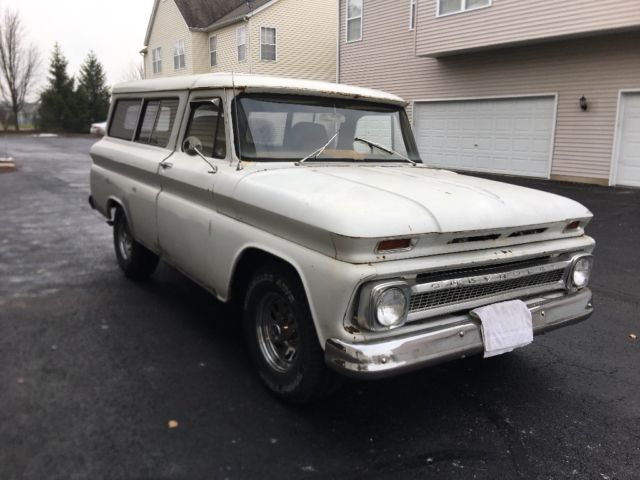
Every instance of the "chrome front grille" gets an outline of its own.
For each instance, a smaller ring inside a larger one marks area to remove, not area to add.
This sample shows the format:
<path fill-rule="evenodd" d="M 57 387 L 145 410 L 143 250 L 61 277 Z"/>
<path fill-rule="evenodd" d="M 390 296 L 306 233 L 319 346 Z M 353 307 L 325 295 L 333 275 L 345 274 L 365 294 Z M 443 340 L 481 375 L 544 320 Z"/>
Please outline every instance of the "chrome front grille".
<path fill-rule="evenodd" d="M 519 265 L 497 271 L 493 268 L 483 273 L 482 269 L 462 272 L 444 277 L 436 277 L 430 282 L 419 283 L 412 287 L 412 293 L 409 312 L 409 320 L 413 320 L 451 312 L 474 308 L 481 305 L 510 299 L 532 294 L 564 288 L 564 276 L 567 262 L 555 262 L 523 267 Z"/>

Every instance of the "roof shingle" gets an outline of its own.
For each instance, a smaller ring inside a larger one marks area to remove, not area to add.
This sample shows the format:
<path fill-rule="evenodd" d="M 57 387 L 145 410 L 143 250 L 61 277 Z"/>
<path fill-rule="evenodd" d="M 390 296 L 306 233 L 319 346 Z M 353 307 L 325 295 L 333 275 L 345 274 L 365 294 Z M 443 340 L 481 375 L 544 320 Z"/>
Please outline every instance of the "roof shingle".
<path fill-rule="evenodd" d="M 175 2 L 189 28 L 206 28 L 222 20 L 229 21 L 247 14 L 270 0 L 175 0 Z"/>

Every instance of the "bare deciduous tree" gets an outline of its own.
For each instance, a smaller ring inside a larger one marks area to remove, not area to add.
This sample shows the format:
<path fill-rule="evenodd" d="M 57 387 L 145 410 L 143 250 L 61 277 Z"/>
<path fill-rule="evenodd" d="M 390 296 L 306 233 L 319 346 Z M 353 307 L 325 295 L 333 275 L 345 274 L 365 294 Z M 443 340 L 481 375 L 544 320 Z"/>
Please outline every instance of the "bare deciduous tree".
<path fill-rule="evenodd" d="M 0 22 L 0 72 L 1 76 L 0 91 L 5 102 L 10 106 L 16 131 L 19 130 L 19 112 L 23 109 L 25 100 L 33 85 L 36 72 L 40 62 L 40 55 L 35 45 L 25 46 L 24 32 L 18 12 L 7 10 Z"/>
<path fill-rule="evenodd" d="M 144 65 L 142 61 L 131 61 L 127 70 L 121 77 L 121 81 L 129 81 L 140 80 L 145 79 Z"/>

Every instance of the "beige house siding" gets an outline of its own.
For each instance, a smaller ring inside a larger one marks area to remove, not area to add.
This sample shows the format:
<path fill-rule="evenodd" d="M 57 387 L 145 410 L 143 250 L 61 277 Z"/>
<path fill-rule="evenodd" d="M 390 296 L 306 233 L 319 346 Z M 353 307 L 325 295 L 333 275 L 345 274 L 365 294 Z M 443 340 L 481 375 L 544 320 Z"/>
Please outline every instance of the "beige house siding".
<path fill-rule="evenodd" d="M 145 58 L 145 70 L 147 78 L 153 78 L 152 61 L 152 49 L 161 46 L 163 50 L 163 72 L 156 76 L 165 76 L 198 73 L 232 71 L 242 73 L 267 74 L 289 77 L 329 81 L 336 81 L 337 0 L 278 0 L 260 10 L 246 21 L 241 21 L 211 32 L 190 31 L 174 2 L 167 0 L 159 3 Z M 260 27 L 275 27 L 277 32 L 277 61 L 260 60 Z M 177 72 L 173 68 L 173 43 L 179 38 L 185 38 L 186 68 Z M 237 62 L 236 29 L 243 24 L 247 25 L 247 61 Z M 217 63 L 216 67 L 210 67 L 209 38 L 212 34 L 217 36 Z"/>
<path fill-rule="evenodd" d="M 239 63 L 237 59 L 236 30 L 240 23 L 231 25 L 210 33 L 217 35 L 218 47 L 218 65 L 212 68 L 207 66 L 207 71 L 232 71 L 329 81 L 336 81 L 337 0 L 322 1 L 304 0 L 280 0 L 250 18 L 246 23 L 248 31 L 247 47 L 248 57 L 246 61 Z M 260 57 L 260 35 L 261 27 L 276 27 L 277 43 L 277 61 L 262 61 Z"/>
<path fill-rule="evenodd" d="M 192 73 L 196 74 L 209 72 L 209 46 L 208 42 L 209 34 L 198 32 L 191 32 L 192 44 Z"/>
<path fill-rule="evenodd" d="M 491 6 L 471 11 L 437 17 L 437 0 L 421 0 L 419 3 L 416 54 L 436 56 L 492 46 L 538 41 L 555 37 L 567 37 L 632 28 L 640 26 L 640 0 L 563 0 L 559 1 L 521 0 L 493 0 Z"/>
<path fill-rule="evenodd" d="M 144 62 L 145 66 L 145 74 L 146 78 L 162 77 L 189 74 L 193 72 L 192 34 L 188 28 L 175 2 L 171 1 L 159 1 L 155 19 L 150 33 L 147 51 Z M 178 70 L 174 70 L 173 58 L 173 48 L 175 41 L 183 39 L 185 43 L 185 69 Z M 158 47 L 162 47 L 162 73 L 155 75 L 153 73 L 152 60 L 152 50 Z"/>
<path fill-rule="evenodd" d="M 206 48 L 205 60 L 202 71 L 197 73 L 214 72 L 226 72 L 251 73 L 251 68 L 250 64 L 251 60 L 249 54 L 251 47 L 251 35 L 249 35 L 249 26 L 252 21 L 246 22 L 242 21 L 228 26 L 210 33 L 205 34 Z M 247 26 L 247 59 L 243 62 L 238 62 L 237 51 L 237 29 L 243 25 Z M 211 35 L 217 36 L 217 65 L 214 67 L 210 67 L 208 40 Z"/>
<path fill-rule="evenodd" d="M 558 94 L 557 117 L 551 176 L 608 180 L 611 163 L 618 94 L 619 89 L 640 88 L 640 33 L 626 33 L 459 55 L 439 59 L 416 57 L 414 32 L 408 30 L 408 9 L 390 10 L 385 0 L 364 0 L 363 42 L 345 43 L 344 0 L 341 5 L 340 82 L 382 89 L 399 95 L 409 101 L 542 94 Z M 579 99 L 583 94 L 589 100 L 589 112 L 582 112 L 579 107 Z"/>

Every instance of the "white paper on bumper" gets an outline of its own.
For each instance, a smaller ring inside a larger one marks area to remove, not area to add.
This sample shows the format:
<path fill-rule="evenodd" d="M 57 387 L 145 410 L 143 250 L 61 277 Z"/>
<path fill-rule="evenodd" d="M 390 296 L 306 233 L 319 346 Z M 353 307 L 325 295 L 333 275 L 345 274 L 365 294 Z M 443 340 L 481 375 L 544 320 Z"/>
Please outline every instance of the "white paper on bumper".
<path fill-rule="evenodd" d="M 506 353 L 529 344 L 533 341 L 533 330 L 531 313 L 524 302 L 520 300 L 512 300 L 474 309 L 471 313 L 480 319 L 485 351 L 484 356 L 486 358 Z"/>

